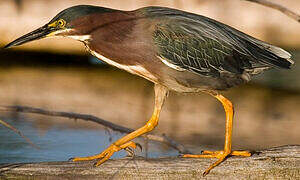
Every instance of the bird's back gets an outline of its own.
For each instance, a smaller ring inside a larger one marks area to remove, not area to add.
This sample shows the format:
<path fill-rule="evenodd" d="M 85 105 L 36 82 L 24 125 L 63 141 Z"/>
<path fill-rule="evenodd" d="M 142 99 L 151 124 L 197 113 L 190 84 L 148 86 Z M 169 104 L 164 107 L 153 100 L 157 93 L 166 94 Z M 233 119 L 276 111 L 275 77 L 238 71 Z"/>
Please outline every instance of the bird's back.
<path fill-rule="evenodd" d="M 242 82 L 250 80 L 250 76 L 261 72 L 272 67 L 283 68 L 290 68 L 293 62 L 289 53 L 282 49 L 259 40 L 229 26 L 209 18 L 195 14 L 173 9 L 160 7 L 148 7 L 138 10 L 157 23 L 153 34 L 153 38 L 158 50 L 158 57 L 168 66 L 179 71 L 189 71 L 204 76 L 218 78 L 227 82 L 229 88 Z M 237 79 L 242 79 L 242 81 L 234 82 Z"/>

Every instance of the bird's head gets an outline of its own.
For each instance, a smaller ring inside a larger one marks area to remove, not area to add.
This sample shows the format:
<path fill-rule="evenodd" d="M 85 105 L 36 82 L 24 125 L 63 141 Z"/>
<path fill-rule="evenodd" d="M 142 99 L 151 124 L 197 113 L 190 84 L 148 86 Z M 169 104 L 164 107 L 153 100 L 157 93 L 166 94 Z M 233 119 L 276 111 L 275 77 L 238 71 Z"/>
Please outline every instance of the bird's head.
<path fill-rule="evenodd" d="M 79 6 L 74 6 L 66 9 L 62 11 L 53 18 L 50 22 L 39 28 L 29 33 L 24 35 L 10 43 L 3 48 L 9 48 L 13 46 L 16 46 L 32 41 L 48 37 L 57 36 L 69 36 L 81 41 L 85 40 L 89 38 L 89 33 L 97 24 L 102 18 L 90 18 L 93 16 L 98 16 L 104 13 L 110 13 L 117 10 L 100 7 L 87 5 L 77 5 Z M 98 22 L 93 21 L 92 19 L 97 19 Z"/>

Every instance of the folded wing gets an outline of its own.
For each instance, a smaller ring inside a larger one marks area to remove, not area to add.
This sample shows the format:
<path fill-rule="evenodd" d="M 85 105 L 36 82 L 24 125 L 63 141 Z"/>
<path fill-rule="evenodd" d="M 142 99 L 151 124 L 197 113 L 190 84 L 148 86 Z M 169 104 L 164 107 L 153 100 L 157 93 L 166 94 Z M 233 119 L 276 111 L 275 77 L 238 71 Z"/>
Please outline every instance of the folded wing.
<path fill-rule="evenodd" d="M 159 50 L 158 56 L 167 66 L 180 71 L 191 71 L 202 75 L 215 77 L 220 76 L 220 73 L 225 72 L 236 74 L 242 74 L 245 72 L 251 74 L 257 74 L 272 67 L 283 68 L 290 68 L 293 62 L 289 53 L 278 47 L 266 43 L 245 34 L 231 27 L 206 17 L 190 13 L 188 14 L 176 10 L 168 11 L 164 15 L 164 10 L 157 9 L 157 16 L 165 18 L 157 24 L 153 36 L 156 45 Z"/>

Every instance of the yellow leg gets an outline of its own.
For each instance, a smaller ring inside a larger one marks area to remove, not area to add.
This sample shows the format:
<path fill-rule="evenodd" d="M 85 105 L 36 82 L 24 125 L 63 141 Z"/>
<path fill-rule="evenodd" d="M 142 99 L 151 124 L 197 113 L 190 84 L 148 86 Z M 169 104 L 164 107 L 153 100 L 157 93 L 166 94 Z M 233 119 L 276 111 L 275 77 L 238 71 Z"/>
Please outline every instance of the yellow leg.
<path fill-rule="evenodd" d="M 164 86 L 158 85 L 156 84 L 154 88 L 155 90 L 155 107 L 152 116 L 145 126 L 144 126 L 133 132 L 125 136 L 111 144 L 108 148 L 101 153 L 93 156 L 85 157 L 76 157 L 71 159 L 74 161 L 80 161 L 89 160 L 100 159 L 95 165 L 95 166 L 99 166 L 100 165 L 110 158 L 113 154 L 115 152 L 119 151 L 119 150 L 127 148 L 127 147 L 136 148 L 136 144 L 133 142 L 131 140 L 148 132 L 151 131 L 157 126 L 160 112 L 164 102 L 165 98 L 167 97 L 168 91 Z"/>
<path fill-rule="evenodd" d="M 219 94 L 209 93 L 213 96 L 219 100 L 222 104 L 225 110 L 226 115 L 225 136 L 224 150 L 220 151 L 214 151 L 216 152 L 210 151 L 203 151 L 203 153 L 199 155 L 187 154 L 183 155 L 183 157 L 198 158 L 218 158 L 218 160 L 214 163 L 207 169 L 205 171 L 203 174 L 204 176 L 208 174 L 213 168 L 217 166 L 221 163 L 229 156 L 244 156 L 248 157 L 252 154 L 247 151 L 233 151 L 231 150 L 232 140 L 232 135 L 233 115 L 234 115 L 233 106 L 231 102 L 223 96 Z"/>

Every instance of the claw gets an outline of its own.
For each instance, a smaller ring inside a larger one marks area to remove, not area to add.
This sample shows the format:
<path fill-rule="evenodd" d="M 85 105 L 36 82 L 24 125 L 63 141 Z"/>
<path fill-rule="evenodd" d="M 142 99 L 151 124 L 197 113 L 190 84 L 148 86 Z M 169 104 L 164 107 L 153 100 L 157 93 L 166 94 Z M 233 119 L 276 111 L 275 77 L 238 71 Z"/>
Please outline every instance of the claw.
<path fill-rule="evenodd" d="M 204 177 L 208 174 L 209 174 L 210 171 L 209 170 L 205 170 L 202 175 Z"/>
<path fill-rule="evenodd" d="M 180 154 L 176 157 L 183 158 L 185 154 Z"/>
<path fill-rule="evenodd" d="M 130 157 L 134 157 L 135 155 L 134 151 L 131 147 L 127 147 L 123 150 L 126 150 L 128 154 L 127 156 Z"/>
<path fill-rule="evenodd" d="M 132 146 L 135 146 L 135 149 L 137 146 L 140 150 L 141 151 L 142 151 L 142 147 L 139 143 L 135 143 L 135 145 L 129 146 L 124 149 L 125 150 L 127 151 L 129 157 L 134 157 L 135 155 L 135 154 L 134 150 Z"/>
<path fill-rule="evenodd" d="M 142 153 L 142 148 L 141 144 L 137 143 L 136 142 L 136 146 L 139 147 L 139 148 Z"/>

